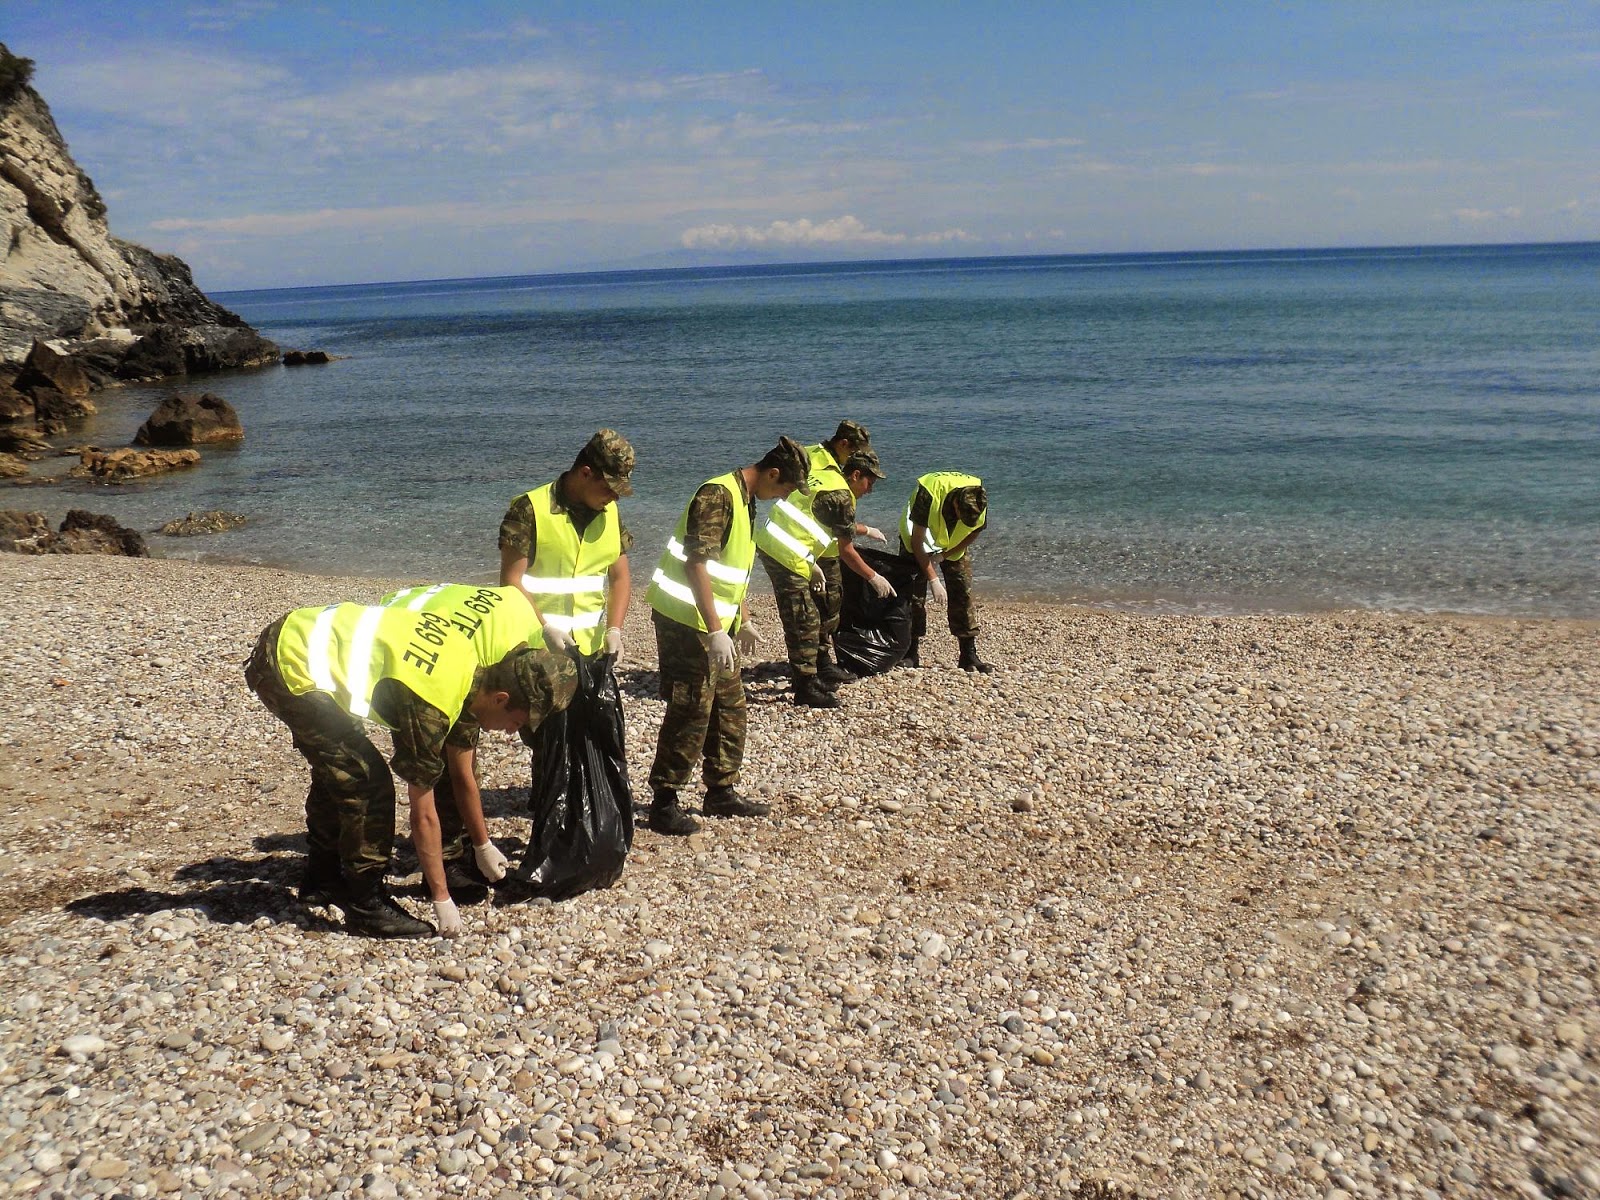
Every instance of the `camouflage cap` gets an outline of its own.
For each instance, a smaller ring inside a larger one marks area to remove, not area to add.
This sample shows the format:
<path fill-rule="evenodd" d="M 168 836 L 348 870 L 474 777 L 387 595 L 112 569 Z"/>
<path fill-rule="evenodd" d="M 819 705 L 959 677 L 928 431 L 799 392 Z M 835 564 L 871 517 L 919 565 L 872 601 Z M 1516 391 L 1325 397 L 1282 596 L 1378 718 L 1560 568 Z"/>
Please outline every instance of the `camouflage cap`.
<path fill-rule="evenodd" d="M 780 482 L 794 485 L 796 490 L 803 495 L 809 494 L 810 490 L 807 480 L 810 472 L 810 459 L 804 447 L 798 442 L 787 436 L 780 436 L 779 442 L 766 457 L 769 464 L 778 467 Z"/>
<path fill-rule="evenodd" d="M 608 428 L 597 431 L 580 452 L 579 460 L 601 475 L 617 496 L 627 496 L 633 493 L 630 478 L 637 458 L 631 444 L 618 432 Z"/>
<path fill-rule="evenodd" d="M 513 668 L 512 684 L 509 688 L 512 707 L 526 710 L 533 717 L 541 719 L 553 712 L 564 710 L 570 703 L 576 689 L 576 666 L 570 657 L 543 649 L 522 649 L 513 651 L 507 656 Z"/>
<path fill-rule="evenodd" d="M 870 434 L 866 427 L 853 420 L 845 419 L 840 421 L 831 441 L 836 443 L 841 441 L 848 442 L 855 450 L 870 448 Z"/>
<path fill-rule="evenodd" d="M 848 457 L 840 469 L 847 476 L 855 471 L 861 471 L 876 479 L 885 479 L 886 475 L 881 469 L 879 458 L 871 448 L 857 449 Z"/>
<path fill-rule="evenodd" d="M 985 489 L 980 485 L 958 488 L 952 494 L 952 500 L 957 518 L 965 525 L 974 526 L 983 518 L 987 507 L 987 497 Z"/>

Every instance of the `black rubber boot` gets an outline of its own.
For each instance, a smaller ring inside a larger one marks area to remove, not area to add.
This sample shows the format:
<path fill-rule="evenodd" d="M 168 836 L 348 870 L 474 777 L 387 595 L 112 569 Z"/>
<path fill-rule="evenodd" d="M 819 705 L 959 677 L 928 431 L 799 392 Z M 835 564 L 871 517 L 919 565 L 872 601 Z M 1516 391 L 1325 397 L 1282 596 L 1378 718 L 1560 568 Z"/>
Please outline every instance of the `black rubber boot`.
<path fill-rule="evenodd" d="M 342 902 L 347 896 L 347 891 L 337 857 L 313 856 L 307 859 L 298 889 L 298 895 L 301 902 L 308 906 L 324 907 Z"/>
<path fill-rule="evenodd" d="M 797 675 L 793 677 L 794 694 L 793 699 L 796 706 L 824 709 L 835 709 L 840 707 L 840 702 L 835 692 L 829 690 L 820 683 L 816 675 Z"/>
<path fill-rule="evenodd" d="M 411 916 L 379 885 L 370 885 L 358 893 L 352 888 L 351 893 L 340 905 L 344 913 L 346 932 L 368 937 L 392 939 L 431 937 L 436 931 L 432 925 Z"/>
<path fill-rule="evenodd" d="M 911 642 L 906 654 L 895 664 L 897 668 L 917 668 L 921 667 L 919 656 L 919 639 L 914 638 Z"/>
<path fill-rule="evenodd" d="M 819 650 L 817 661 L 817 679 L 827 689 L 836 690 L 842 685 L 857 682 L 860 677 L 834 662 L 828 649 L 824 647 Z"/>
<path fill-rule="evenodd" d="M 959 649 L 958 667 L 969 672 L 990 673 L 995 669 L 992 665 L 981 660 L 977 654 L 975 637 L 958 638 Z"/>
<path fill-rule="evenodd" d="M 741 795 L 732 787 L 720 787 L 708 791 L 703 808 L 706 815 L 714 817 L 760 817 L 770 815 L 771 807 L 764 803 L 751 800 Z"/>
<path fill-rule="evenodd" d="M 686 836 L 697 832 L 701 827 L 698 821 L 681 807 L 676 791 L 660 791 L 654 793 L 649 817 L 649 825 L 654 831 L 671 836 Z"/>

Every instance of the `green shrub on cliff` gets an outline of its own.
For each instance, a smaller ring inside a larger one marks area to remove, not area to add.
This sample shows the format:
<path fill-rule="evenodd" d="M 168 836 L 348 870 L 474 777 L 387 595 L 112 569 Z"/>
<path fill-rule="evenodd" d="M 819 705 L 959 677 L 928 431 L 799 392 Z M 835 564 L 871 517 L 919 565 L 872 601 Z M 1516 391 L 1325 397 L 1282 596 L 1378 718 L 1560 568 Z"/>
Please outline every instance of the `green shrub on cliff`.
<path fill-rule="evenodd" d="M 35 64 L 31 59 L 14 55 L 4 45 L 0 43 L 0 103 L 7 103 L 31 82 Z"/>

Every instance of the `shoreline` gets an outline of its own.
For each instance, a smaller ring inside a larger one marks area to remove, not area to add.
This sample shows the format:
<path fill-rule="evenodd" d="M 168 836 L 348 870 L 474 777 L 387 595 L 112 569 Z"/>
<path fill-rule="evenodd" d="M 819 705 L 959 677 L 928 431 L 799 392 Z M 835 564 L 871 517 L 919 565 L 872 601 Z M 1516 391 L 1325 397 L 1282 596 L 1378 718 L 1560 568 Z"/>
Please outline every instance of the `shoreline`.
<path fill-rule="evenodd" d="M 291 898 L 302 853 L 304 767 L 283 728 L 245 691 L 239 667 L 260 627 L 297 604 L 373 598 L 399 581 L 160 559 L 0 555 L 0 702 L 14 717 L 0 733 L 0 1078 L 14 1122 L 0 1146 L 0 1182 L 48 1194 L 146 1187 L 151 1194 L 486 1195 L 560 1187 L 590 1195 L 1010 1197 L 1019 1193 L 1168 1197 L 1519 1193 L 1561 1179 L 1574 1195 L 1595 1188 L 1600 1117 L 1600 650 L 1592 620 L 1393 614 L 1151 615 L 984 598 L 986 678 L 954 670 L 955 644 L 934 622 L 924 649 L 932 666 L 852 684 L 835 713 L 796 709 L 770 660 L 745 671 L 751 712 L 744 788 L 774 804 L 771 820 L 717 822 L 681 841 L 640 829 L 620 883 L 562 904 L 467 908 L 465 938 L 398 945 L 356 940 Z M 652 635 L 641 595 L 630 610 L 622 682 L 636 802 L 659 724 Z M 515 861 L 525 834 L 526 757 L 515 739 L 491 737 L 481 753 L 490 832 Z M 754 603 L 767 661 L 781 640 L 768 597 Z"/>

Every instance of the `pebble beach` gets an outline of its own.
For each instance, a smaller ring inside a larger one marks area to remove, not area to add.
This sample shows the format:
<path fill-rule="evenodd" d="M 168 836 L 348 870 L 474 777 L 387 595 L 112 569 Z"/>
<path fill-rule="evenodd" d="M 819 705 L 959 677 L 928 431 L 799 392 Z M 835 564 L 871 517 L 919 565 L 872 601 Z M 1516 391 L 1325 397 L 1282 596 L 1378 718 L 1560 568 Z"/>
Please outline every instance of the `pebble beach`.
<path fill-rule="evenodd" d="M 751 711 L 744 789 L 774 805 L 771 819 L 716 821 L 688 840 L 641 830 L 618 885 L 565 902 L 464 908 L 464 937 L 388 944 L 343 935 L 335 914 L 298 905 L 306 770 L 284 729 L 246 691 L 239 669 L 261 627 L 293 606 L 375 598 L 401 582 L 160 560 L 0 554 L 0 950 L 0 1194 L 34 1197 L 1110 1197 L 1600 1196 L 1600 631 L 1595 622 L 1346 613 L 1221 617 L 1140 615 L 1033 603 L 983 603 L 985 677 L 956 671 L 954 639 L 930 635 L 922 668 L 851 685 L 838 712 L 794 708 L 778 662 L 746 665 Z M 660 714 L 648 611 L 636 595 L 622 668 L 635 796 L 640 802 Z M 526 837 L 526 757 L 516 739 L 489 735 L 479 753 L 490 829 L 514 862 Z M 765 596 L 754 605 L 767 656 L 782 658 L 777 618 Z"/>

